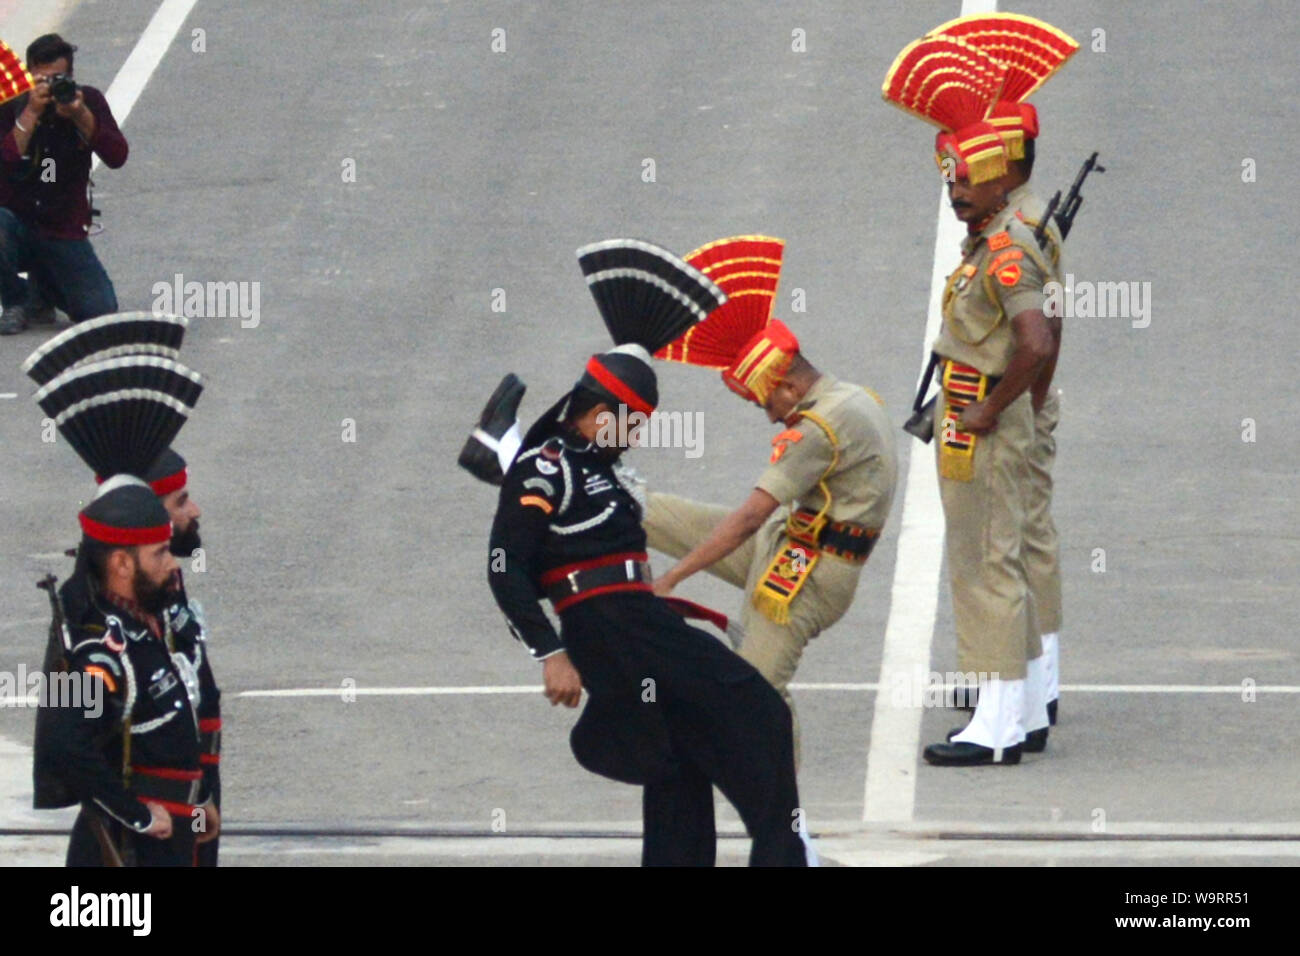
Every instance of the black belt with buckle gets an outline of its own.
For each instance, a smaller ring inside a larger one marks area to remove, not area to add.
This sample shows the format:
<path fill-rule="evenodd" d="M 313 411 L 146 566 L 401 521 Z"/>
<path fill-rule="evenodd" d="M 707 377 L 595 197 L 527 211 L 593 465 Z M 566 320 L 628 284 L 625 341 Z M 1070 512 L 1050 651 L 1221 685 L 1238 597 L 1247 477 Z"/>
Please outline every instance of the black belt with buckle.
<path fill-rule="evenodd" d="M 190 806 L 195 805 L 202 789 L 202 775 L 200 771 L 181 771 L 144 767 L 132 767 L 131 788 L 137 797 Z"/>
<path fill-rule="evenodd" d="M 606 593 L 613 591 L 650 590 L 651 572 L 645 553 L 626 553 L 557 568 L 542 573 L 541 582 L 548 598 L 557 612 L 587 597 L 596 596 L 593 592 Z"/>

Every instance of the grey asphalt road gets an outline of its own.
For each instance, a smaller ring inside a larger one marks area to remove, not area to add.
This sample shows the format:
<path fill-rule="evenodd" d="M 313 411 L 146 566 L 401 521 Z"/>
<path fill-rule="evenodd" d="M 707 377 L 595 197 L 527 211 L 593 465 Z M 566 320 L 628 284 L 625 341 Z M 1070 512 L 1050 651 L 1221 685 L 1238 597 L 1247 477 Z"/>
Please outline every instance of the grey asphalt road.
<path fill-rule="evenodd" d="M 647 237 L 682 253 L 718 236 L 760 231 L 788 240 L 779 304 L 815 364 L 878 391 L 902 423 L 921 359 L 938 195 L 927 127 L 880 102 L 882 75 L 903 44 L 959 12 L 959 2 L 809 2 L 792 9 L 759 3 L 214 3 L 199 1 L 126 122 L 131 161 L 95 177 L 106 229 L 96 242 L 125 308 L 150 308 L 157 284 L 185 280 L 260 283 L 260 319 L 194 318 L 184 352 L 209 385 L 177 445 L 190 460 L 210 560 L 189 586 L 207 609 L 226 712 L 225 802 L 229 825 L 490 827 L 498 810 L 514 829 L 637 826 L 640 792 L 581 772 L 567 751 L 573 717 L 529 693 L 279 698 L 240 694 L 290 688 L 494 687 L 540 684 L 539 669 L 508 635 L 484 582 L 483 557 L 495 496 L 454 466 L 465 432 L 500 375 L 513 369 L 529 382 L 524 417 L 538 415 L 607 341 L 572 254 L 584 242 L 620 235 Z M 1286 69 L 1300 38 L 1288 3 L 1014 3 L 1076 36 L 1085 47 L 1040 94 L 1039 191 L 1068 186 L 1083 156 L 1100 149 L 1107 172 L 1093 180 L 1066 254 L 1077 279 L 1150 283 L 1150 325 L 1119 317 L 1069 320 L 1058 378 L 1064 397 L 1055 513 L 1064 541 L 1063 681 L 1103 688 L 1066 693 L 1047 754 L 1012 768 L 916 768 L 916 821 L 1085 826 L 1097 818 L 1148 828 L 1296 822 L 1298 696 L 1121 691 L 1137 685 L 1300 687 L 1296 444 L 1283 433 L 1295 352 L 1277 259 L 1294 241 L 1283 177 L 1295 145 Z M 35 331 L 1 341 L 0 424 L 0 670 L 37 666 L 43 644 L 44 595 L 30 585 L 76 537 L 75 512 L 93 486 L 67 446 L 45 443 L 19 362 L 43 337 Z M 657 489 L 738 503 L 765 461 L 772 427 L 700 369 L 660 368 L 663 408 L 703 413 L 703 455 L 649 448 L 630 459 Z M 812 688 L 795 692 L 805 736 L 800 788 L 814 830 L 860 820 L 874 693 Z M 802 684 L 877 681 L 900 527 L 901 497 L 849 615 L 811 645 L 798 674 Z M 61 29 L 78 44 L 79 79 L 105 89 L 156 7 L 152 0 L 73 4 Z M 878 831 L 862 844 L 834 843 L 846 861 L 1001 863 L 1086 859 L 997 842 L 947 855 Z M 429 862 L 635 862 L 635 849 L 561 843 L 500 849 L 413 850 Z M 357 856 L 251 838 L 227 862 L 348 862 Z M 1172 856 L 1114 848 L 1100 862 L 1223 862 L 1222 847 L 1192 842 Z M 935 671 L 953 670 L 955 655 L 945 576 L 930 654 Z M 31 711 L 0 708 L 0 739 L 30 743 Z M 740 594 L 701 578 L 682 594 L 734 611 Z M 961 715 L 937 709 L 923 715 L 922 742 L 937 740 Z M 1290 854 L 1259 844 L 1233 861 L 1284 862 Z M 7 767 L 10 805 L 21 802 L 21 752 Z M 382 845 L 367 861 L 410 862 L 406 851 Z M 794 29 L 806 30 L 806 52 L 791 51 Z M 205 30 L 205 52 L 192 50 L 192 29 Z"/>

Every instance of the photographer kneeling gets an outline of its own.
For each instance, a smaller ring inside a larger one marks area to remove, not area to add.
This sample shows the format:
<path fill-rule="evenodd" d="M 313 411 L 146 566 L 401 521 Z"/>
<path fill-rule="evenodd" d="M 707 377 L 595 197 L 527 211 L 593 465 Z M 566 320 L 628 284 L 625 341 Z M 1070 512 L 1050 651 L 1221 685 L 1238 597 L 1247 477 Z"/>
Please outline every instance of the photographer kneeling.
<path fill-rule="evenodd" d="M 54 33 L 35 39 L 27 49 L 27 67 L 35 82 L 32 91 L 0 106 L 0 300 L 3 304 L 0 335 L 21 332 L 44 311 L 52 322 L 52 311 L 39 309 L 31 284 L 76 322 L 118 310 L 113 286 L 88 239 L 91 221 L 89 182 L 92 150 L 109 168 L 119 168 L 127 160 L 128 146 L 101 91 L 72 80 L 74 46 Z M 33 282 L 24 282 L 18 273 L 26 271 Z"/>

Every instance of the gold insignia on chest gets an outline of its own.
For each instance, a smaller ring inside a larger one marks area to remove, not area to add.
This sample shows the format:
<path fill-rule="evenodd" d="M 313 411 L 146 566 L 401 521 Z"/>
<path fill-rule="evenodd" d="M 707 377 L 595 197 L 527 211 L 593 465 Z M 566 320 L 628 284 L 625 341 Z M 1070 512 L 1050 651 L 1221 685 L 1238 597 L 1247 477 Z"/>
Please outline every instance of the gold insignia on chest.
<path fill-rule="evenodd" d="M 977 267 L 973 264 L 968 263 L 962 267 L 960 277 L 955 287 L 956 292 L 962 292 L 969 283 L 971 279 L 978 271 Z"/>

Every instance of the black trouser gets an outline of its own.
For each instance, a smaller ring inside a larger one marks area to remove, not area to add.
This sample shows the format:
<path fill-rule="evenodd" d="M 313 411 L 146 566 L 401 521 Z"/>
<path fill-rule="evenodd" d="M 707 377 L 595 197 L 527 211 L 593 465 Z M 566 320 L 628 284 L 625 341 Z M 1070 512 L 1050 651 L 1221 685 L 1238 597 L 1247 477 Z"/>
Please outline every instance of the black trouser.
<path fill-rule="evenodd" d="M 644 783 L 643 865 L 713 865 L 716 855 L 713 785 L 735 806 L 752 839 L 750 865 L 806 866 L 805 848 L 797 830 L 799 804 L 794 765 L 791 714 L 780 696 L 756 670 L 711 636 L 687 624 L 661 601 L 642 592 L 600 596 L 567 608 L 561 615 L 565 645 L 590 695 L 588 710 L 592 716 L 580 742 L 575 734 L 575 752 L 584 766 L 616 779 Z"/>
<path fill-rule="evenodd" d="M 72 830 L 66 861 L 68 867 L 93 867 L 108 866 L 100 843 L 91 825 L 92 815 L 103 821 L 111 841 L 123 858 L 126 865 L 158 867 L 190 867 L 195 865 L 195 836 L 192 830 L 192 821 L 187 817 L 172 816 L 173 834 L 168 840 L 162 840 L 131 831 L 104 813 L 83 804 Z"/>
<path fill-rule="evenodd" d="M 220 835 L 209 841 L 198 845 L 196 854 L 197 866 L 202 867 L 217 867 L 218 863 Z M 220 773 L 212 774 L 211 787 L 211 795 L 219 815 L 221 807 Z"/>

